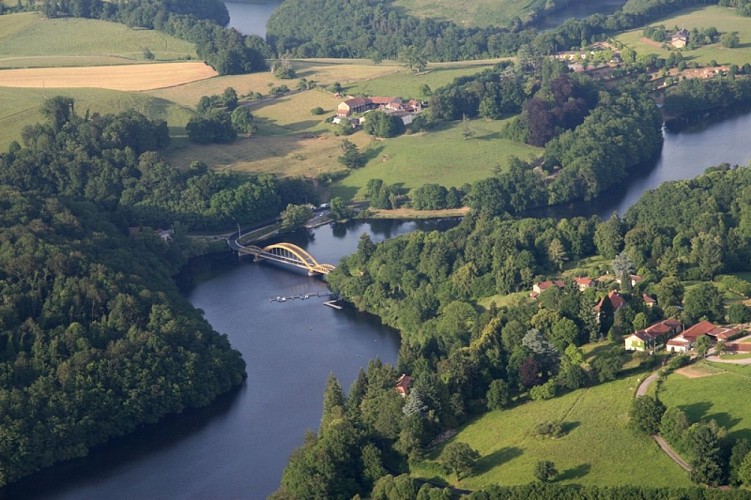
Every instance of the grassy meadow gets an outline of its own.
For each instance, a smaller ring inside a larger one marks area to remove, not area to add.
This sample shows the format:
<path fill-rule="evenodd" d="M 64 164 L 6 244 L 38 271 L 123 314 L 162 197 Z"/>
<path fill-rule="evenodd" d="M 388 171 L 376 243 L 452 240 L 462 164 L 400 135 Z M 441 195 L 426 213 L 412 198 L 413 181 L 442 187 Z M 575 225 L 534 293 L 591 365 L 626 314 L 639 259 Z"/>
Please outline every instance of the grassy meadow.
<path fill-rule="evenodd" d="M 479 119 L 471 121 L 469 126 L 474 134 L 472 139 L 463 138 L 463 126 L 461 122 L 448 123 L 433 131 L 383 140 L 374 140 L 367 151 L 370 157 L 366 166 L 353 172 L 333 186 L 333 195 L 348 198 L 358 198 L 358 193 L 371 178 L 381 178 L 387 184 L 400 184 L 405 188 L 415 188 L 427 183 L 437 183 L 448 187 L 453 186 L 458 187 L 492 175 L 497 168 L 504 169 L 513 156 L 526 160 L 533 159 L 541 154 L 542 149 L 501 138 L 501 131 L 505 125 L 505 120 L 496 121 Z"/>
<path fill-rule="evenodd" d="M 473 474 L 457 484 L 461 488 L 477 489 L 493 484 L 514 485 L 534 482 L 533 469 L 538 460 L 552 460 L 560 473 L 558 482 L 602 486 L 635 484 L 659 487 L 677 487 L 690 485 L 687 474 L 668 458 L 649 437 L 636 434 L 627 427 L 628 414 L 638 377 L 631 377 L 572 392 L 550 400 L 525 403 L 511 409 L 489 412 L 464 427 L 453 439 L 467 443 L 482 454 Z M 435 461 L 443 448 L 437 450 L 425 461 L 413 468 L 413 473 L 416 477 L 441 479 L 454 485 L 455 475 L 446 475 Z M 558 439 L 543 439 L 533 435 L 536 424 L 548 420 L 561 420 L 568 434 Z"/>
<path fill-rule="evenodd" d="M 673 373 L 668 377 L 660 390 L 660 398 L 668 406 L 677 406 L 684 410 L 692 423 L 701 419 L 713 419 L 729 430 L 732 437 L 751 439 L 751 399 L 747 397 L 749 384 L 751 380 L 751 365 L 734 365 L 723 363 L 699 362 L 698 368 L 706 367 L 709 376 L 697 378 L 688 378 L 678 373 Z"/>
<path fill-rule="evenodd" d="M 0 150 L 5 150 L 10 142 L 14 140 L 20 141 L 20 134 L 24 126 L 40 122 L 43 118 L 39 110 L 46 96 L 62 95 L 75 98 L 77 114 L 84 115 L 87 111 L 105 114 L 134 109 L 153 119 L 165 119 L 171 127 L 171 134 L 184 135 L 184 127 L 192 114 L 192 111 L 168 101 L 137 93 L 131 93 L 100 89 L 57 89 L 53 90 L 9 88 L 0 88 Z"/>
<path fill-rule="evenodd" d="M 405 9 L 409 14 L 421 17 L 428 17 L 441 20 L 450 20 L 462 26 L 505 26 L 513 17 L 518 16 L 524 21 L 534 6 L 545 6 L 538 0 L 525 0 L 518 2 L 511 0 L 476 0 L 472 2 L 453 2 L 449 0 L 395 0 L 394 5 Z"/>
<path fill-rule="evenodd" d="M 688 61 L 706 64 L 713 60 L 720 64 L 731 64 L 742 65 L 746 63 L 751 63 L 751 18 L 738 16 L 731 8 L 715 6 L 705 6 L 682 11 L 675 15 L 650 23 L 650 26 L 663 25 L 668 29 L 672 29 L 676 26 L 690 30 L 694 28 L 704 29 L 714 25 L 721 33 L 737 31 L 740 39 L 740 44 L 739 48 L 729 49 L 724 47 L 719 43 L 700 47 L 695 50 L 682 49 L 682 54 Z M 659 47 L 653 42 L 642 38 L 643 27 L 636 30 L 627 31 L 614 38 L 620 42 L 635 50 L 639 55 L 656 54 L 661 57 L 667 57 L 671 51 Z"/>
<path fill-rule="evenodd" d="M 156 31 L 128 27 L 122 24 L 97 20 L 72 18 L 48 19 L 37 13 L 19 13 L 0 16 L 0 68 L 109 65 L 114 64 L 132 64 L 136 62 L 148 62 L 143 59 L 143 49 L 148 47 L 155 56 L 155 61 L 169 61 L 187 57 L 197 58 L 193 44 Z"/>

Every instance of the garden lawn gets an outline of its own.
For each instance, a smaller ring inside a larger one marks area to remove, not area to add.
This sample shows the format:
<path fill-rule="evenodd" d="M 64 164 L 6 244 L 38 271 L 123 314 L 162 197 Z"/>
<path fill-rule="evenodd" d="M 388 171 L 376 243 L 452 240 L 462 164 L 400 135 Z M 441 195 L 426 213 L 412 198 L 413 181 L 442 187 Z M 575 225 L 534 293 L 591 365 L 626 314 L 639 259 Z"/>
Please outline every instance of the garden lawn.
<path fill-rule="evenodd" d="M 0 150 L 4 151 L 12 140 L 20 141 L 20 134 L 24 126 L 40 122 L 44 120 L 39 110 L 45 99 L 58 95 L 73 97 L 75 101 L 75 111 L 83 117 L 88 110 L 92 113 L 97 112 L 101 114 L 118 112 L 133 109 L 142 113 L 150 118 L 167 120 L 172 135 L 184 134 L 184 127 L 192 114 L 192 111 L 165 100 L 151 97 L 141 94 L 99 89 L 46 89 L 0 88 Z"/>
<path fill-rule="evenodd" d="M 684 410 L 692 423 L 701 419 L 714 419 L 719 424 L 727 428 L 734 439 L 741 438 L 751 439 L 751 400 L 748 389 L 751 384 L 751 365 L 733 365 L 725 363 L 705 363 L 710 367 L 722 371 L 709 377 L 695 378 L 687 378 L 677 374 L 671 374 L 662 386 L 660 393 L 661 400 L 668 406 L 677 406 Z"/>
<path fill-rule="evenodd" d="M 587 389 L 583 389 L 546 401 L 530 402 L 511 409 L 489 412 L 466 426 L 452 440 L 466 442 L 482 455 L 475 468 L 475 473 L 459 482 L 460 488 L 477 489 L 493 484 L 512 485 L 534 482 L 533 469 L 538 460 L 552 460 L 560 473 L 558 482 L 601 486 L 618 485 L 639 485 L 659 487 L 674 487 L 691 486 L 687 474 L 664 454 L 651 438 L 637 434 L 626 428 L 629 410 L 637 379 L 633 376 Z M 558 439 L 542 439 L 533 435 L 534 426 L 543 421 L 560 419 L 569 433 Z M 454 474 L 446 476 L 433 460 L 440 457 L 433 455 L 431 459 L 414 467 L 412 472 L 415 477 L 442 479 L 454 484 Z"/>
<path fill-rule="evenodd" d="M 683 55 L 688 61 L 706 64 L 713 60 L 720 64 L 735 64 L 740 66 L 746 63 L 751 63 L 751 18 L 738 16 L 733 9 L 716 6 L 704 7 L 685 10 L 678 14 L 667 18 L 649 23 L 650 26 L 664 25 L 668 30 L 676 26 L 686 29 L 716 27 L 721 33 L 735 31 L 739 32 L 740 46 L 734 49 L 725 48 L 719 43 L 700 47 L 693 51 L 685 49 L 681 51 Z M 667 57 L 671 51 L 654 46 L 642 40 L 643 27 L 636 30 L 627 31 L 614 38 L 633 49 L 640 55 L 656 54 L 660 57 Z"/>
<path fill-rule="evenodd" d="M 20 13 L 0 16 L 0 68 L 9 68 L 127 64 L 138 62 L 150 62 L 143 59 L 143 49 L 147 47 L 154 55 L 157 62 L 197 57 L 193 44 L 157 31 L 128 27 L 123 24 L 97 20 L 72 18 L 48 19 L 37 13 Z"/>
<path fill-rule="evenodd" d="M 418 74 L 402 69 L 393 74 L 371 79 L 346 86 L 346 92 L 353 95 L 363 94 L 363 95 L 396 97 L 420 99 L 424 100 L 430 97 L 422 93 L 421 87 L 426 84 L 432 90 L 442 87 L 452 82 L 455 78 L 475 74 L 492 67 L 501 60 L 471 61 L 452 63 L 429 64 L 426 70 Z"/>
<path fill-rule="evenodd" d="M 448 187 L 457 187 L 491 176 L 497 168 L 504 169 L 513 156 L 526 160 L 532 160 L 542 153 L 541 149 L 500 137 L 506 120 L 498 121 L 479 119 L 470 122 L 469 127 L 474 134 L 472 139 L 463 138 L 464 128 L 462 122 L 454 122 L 428 132 L 402 136 L 373 142 L 368 152 L 371 157 L 366 166 L 353 172 L 333 186 L 333 194 L 347 199 L 363 197 L 363 190 L 369 179 L 379 178 L 388 184 L 401 184 L 402 188 L 412 189 L 428 183 L 436 183 Z"/>

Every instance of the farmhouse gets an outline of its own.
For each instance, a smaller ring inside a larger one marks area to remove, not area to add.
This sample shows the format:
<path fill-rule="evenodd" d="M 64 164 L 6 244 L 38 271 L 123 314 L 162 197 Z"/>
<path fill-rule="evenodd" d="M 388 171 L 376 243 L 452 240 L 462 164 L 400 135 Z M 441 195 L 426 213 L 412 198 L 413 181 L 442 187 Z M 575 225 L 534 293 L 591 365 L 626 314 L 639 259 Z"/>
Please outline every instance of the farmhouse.
<path fill-rule="evenodd" d="M 653 298 L 645 293 L 642 293 L 642 298 L 646 307 L 653 308 L 656 304 L 656 299 Z"/>
<path fill-rule="evenodd" d="M 612 306 L 614 312 L 626 305 L 626 301 L 620 294 L 618 291 L 612 291 L 607 294 Z M 599 314 L 600 313 L 605 300 L 604 296 L 594 307 L 594 311 Z"/>
<path fill-rule="evenodd" d="M 671 36 L 671 43 L 672 47 L 677 48 L 684 48 L 688 45 L 689 34 L 688 30 L 684 29 L 680 29 Z"/>
<path fill-rule="evenodd" d="M 533 286 L 533 293 L 536 294 L 535 296 L 540 294 L 549 288 L 555 286 L 562 290 L 565 286 L 565 282 L 561 280 L 547 280 L 542 282 L 536 283 Z"/>
<path fill-rule="evenodd" d="M 698 338 L 706 335 L 711 331 L 717 328 L 715 325 L 708 321 L 702 321 L 685 330 L 683 333 L 671 339 L 667 343 L 667 350 L 671 352 L 686 352 L 692 349 L 695 345 Z"/>
<path fill-rule="evenodd" d="M 593 286 L 594 284 L 594 280 L 590 278 L 586 277 L 576 277 L 575 276 L 574 281 L 581 292 Z"/>
<path fill-rule="evenodd" d="M 635 332 L 624 339 L 625 349 L 633 351 L 642 351 L 653 350 L 660 346 L 663 342 L 671 336 L 681 332 L 682 328 L 680 321 L 670 318 L 654 324 L 645 329 Z"/>

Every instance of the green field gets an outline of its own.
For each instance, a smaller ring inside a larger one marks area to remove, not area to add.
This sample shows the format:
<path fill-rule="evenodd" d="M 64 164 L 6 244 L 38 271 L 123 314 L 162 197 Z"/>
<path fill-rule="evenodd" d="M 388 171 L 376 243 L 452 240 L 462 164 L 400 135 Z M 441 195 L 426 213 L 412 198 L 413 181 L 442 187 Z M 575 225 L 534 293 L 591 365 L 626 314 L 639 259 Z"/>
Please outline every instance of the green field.
<path fill-rule="evenodd" d="M 165 119 L 169 124 L 173 135 L 184 135 L 184 127 L 191 115 L 192 111 L 168 101 L 136 93 L 131 93 L 100 89 L 54 89 L 56 90 L 0 88 L 0 151 L 4 151 L 12 140 L 19 140 L 22 127 L 43 121 L 43 118 L 39 111 L 45 97 L 49 98 L 55 95 L 62 95 L 76 98 L 76 110 L 79 115 L 85 115 L 87 110 L 104 114 L 134 109 L 153 119 Z"/>
<path fill-rule="evenodd" d="M 20 13 L 0 16 L 0 68 L 107 65 L 112 64 L 132 64 L 136 62 L 144 62 L 142 49 L 148 47 L 155 56 L 155 61 L 169 61 L 188 57 L 197 58 L 193 44 L 156 31 L 130 28 L 122 24 L 88 19 L 67 18 L 63 19 L 48 19 L 37 13 Z"/>
<path fill-rule="evenodd" d="M 543 8 L 546 2 L 538 0 L 523 0 L 519 3 L 512 0 L 476 0 L 472 2 L 456 2 L 448 0 L 396 0 L 393 5 L 404 8 L 410 14 L 420 17 L 428 17 L 443 20 L 450 20 L 462 26 L 504 26 L 517 15 L 524 21 L 528 20 L 529 15 L 533 8 Z"/>
<path fill-rule="evenodd" d="M 532 482 L 534 464 L 540 460 L 552 460 L 560 473 L 559 482 L 601 486 L 634 484 L 659 487 L 678 487 L 690 485 L 687 474 L 667 457 L 649 437 L 639 435 L 626 428 L 629 411 L 637 379 L 632 377 L 573 392 L 551 400 L 525 403 L 512 409 L 489 412 L 462 429 L 453 439 L 467 443 L 482 454 L 473 475 L 462 480 L 459 487 L 477 489 L 493 484 L 512 485 Z M 531 432 L 537 424 L 548 420 L 560 420 L 568 432 L 564 437 L 557 439 L 540 439 Z M 437 457 L 435 453 L 429 460 L 412 469 L 415 476 L 439 479 L 454 483 L 454 475 L 446 476 L 434 461 Z"/>
<path fill-rule="evenodd" d="M 492 175 L 496 168 L 504 168 L 513 155 L 527 161 L 541 155 L 542 149 L 501 138 L 501 132 L 506 120 L 495 121 L 480 119 L 469 122 L 474 135 L 473 139 L 463 139 L 463 124 L 458 122 L 447 124 L 437 130 L 373 142 L 368 152 L 372 157 L 365 167 L 353 172 L 333 186 L 333 195 L 348 198 L 354 198 L 370 178 L 382 178 L 386 184 L 401 183 L 404 188 L 415 188 L 427 183 L 437 183 L 448 187 L 453 186 L 458 187 Z"/>
<path fill-rule="evenodd" d="M 725 363 L 706 363 L 707 367 L 713 369 L 717 374 L 700 378 L 688 378 L 676 373 L 670 375 L 660 389 L 660 398 L 668 406 L 677 406 L 685 410 L 691 422 L 703 419 L 713 419 L 730 431 L 730 437 L 751 439 L 751 398 L 748 398 L 748 387 L 751 380 L 751 365 L 733 365 Z"/>
<path fill-rule="evenodd" d="M 733 9 L 716 6 L 706 6 L 682 11 L 678 14 L 649 24 L 653 26 L 662 24 L 671 29 L 676 26 L 690 30 L 694 28 L 704 29 L 714 25 L 721 33 L 738 31 L 741 44 L 738 48 L 732 49 L 725 48 L 719 43 L 700 47 L 693 51 L 685 49 L 681 51 L 686 60 L 706 64 L 713 60 L 720 64 L 731 64 L 742 65 L 746 63 L 751 63 L 751 18 L 738 16 Z M 654 42 L 642 40 L 643 28 L 619 34 L 615 39 L 633 49 L 640 55 L 655 54 L 661 57 L 667 57 L 671 51 L 656 46 Z"/>
<path fill-rule="evenodd" d="M 442 64 L 430 64 L 424 72 L 416 74 L 403 69 L 397 73 L 356 83 L 345 87 L 347 93 L 355 95 L 362 94 L 367 95 L 400 97 L 407 98 L 424 99 L 428 97 L 421 92 L 421 87 L 426 84 L 432 89 L 436 89 L 452 82 L 455 78 L 479 72 L 491 68 L 501 60 L 499 59 L 490 61 L 471 61 L 462 63 Z"/>

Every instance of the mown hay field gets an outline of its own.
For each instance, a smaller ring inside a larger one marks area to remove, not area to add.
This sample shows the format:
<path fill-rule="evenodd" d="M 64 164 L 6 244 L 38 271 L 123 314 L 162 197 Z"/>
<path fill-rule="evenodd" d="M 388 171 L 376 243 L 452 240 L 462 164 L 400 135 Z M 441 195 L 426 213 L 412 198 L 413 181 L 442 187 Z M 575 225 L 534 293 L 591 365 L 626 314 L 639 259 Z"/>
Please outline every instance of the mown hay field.
<path fill-rule="evenodd" d="M 740 46 L 733 49 L 725 48 L 719 43 L 699 47 L 695 50 L 681 49 L 682 54 L 688 61 L 706 64 L 713 60 L 720 64 L 731 64 L 742 65 L 746 63 L 751 63 L 751 18 L 739 16 L 734 9 L 716 6 L 707 6 L 682 11 L 675 15 L 650 23 L 651 26 L 664 25 L 667 29 L 671 30 L 676 26 L 690 30 L 694 28 L 704 29 L 714 25 L 721 33 L 737 31 L 740 39 Z M 633 49 L 640 55 L 655 54 L 661 57 L 668 57 L 671 51 L 656 46 L 653 42 L 643 40 L 643 28 L 628 31 L 614 38 L 618 41 Z"/>
<path fill-rule="evenodd" d="M 197 57 L 192 43 L 152 30 L 130 28 L 123 24 L 98 20 L 70 18 L 48 19 L 37 13 L 20 13 L 0 16 L 0 68 L 12 68 L 101 65 L 148 63 L 143 56 L 143 49 L 147 48 L 153 53 L 156 61 L 170 61 Z"/>
<path fill-rule="evenodd" d="M 533 469 L 538 460 L 552 460 L 560 473 L 557 481 L 564 484 L 573 483 L 602 486 L 617 485 L 639 485 L 659 487 L 681 487 L 690 486 L 688 475 L 665 455 L 650 437 L 637 434 L 627 427 L 629 409 L 638 380 L 635 375 L 627 378 L 576 391 L 545 401 L 528 402 L 510 409 L 489 412 L 464 427 L 452 440 L 467 443 L 482 454 L 474 474 L 462 480 L 458 486 L 470 489 L 478 489 L 492 484 L 513 485 L 534 482 Z M 454 474 L 446 475 L 436 462 L 440 457 L 442 447 L 431 455 L 427 461 L 414 468 L 413 474 L 418 477 L 439 479 L 454 484 Z M 555 419 L 562 422 L 567 435 L 557 439 L 544 439 L 535 435 L 534 430 L 539 423 Z"/>
<path fill-rule="evenodd" d="M 12 140 L 20 141 L 21 131 L 24 126 L 44 121 L 39 110 L 44 100 L 57 94 L 72 97 L 76 100 L 75 107 L 77 113 L 83 116 L 87 112 L 105 114 L 134 109 L 153 119 L 166 120 L 170 126 L 172 135 L 184 134 L 183 128 L 193 113 L 188 109 L 165 100 L 140 94 L 101 89 L 62 89 L 54 91 L 40 89 L 0 88 L 0 150 L 5 151 Z"/>
<path fill-rule="evenodd" d="M 513 17 L 518 16 L 524 20 L 535 6 L 542 7 L 546 4 L 537 0 L 524 0 L 520 1 L 508 0 L 476 0 L 472 2 L 457 2 L 449 0 L 396 0 L 394 5 L 403 8 L 410 14 L 421 17 L 450 20 L 462 26 L 505 26 Z"/>
<path fill-rule="evenodd" d="M 211 78 L 217 74 L 215 70 L 202 62 L 178 62 L 174 63 L 161 63 L 145 65 L 73 67 L 13 69 L 0 70 L 0 87 L 53 89 L 58 88 L 101 88 L 125 91 L 140 91 L 172 86 L 187 82 Z"/>

